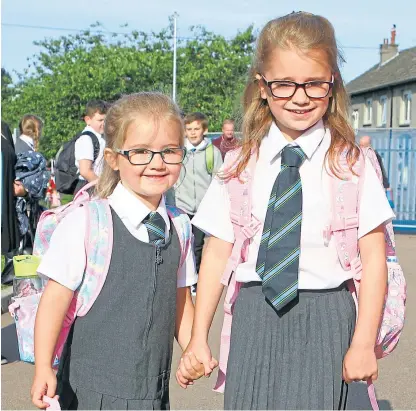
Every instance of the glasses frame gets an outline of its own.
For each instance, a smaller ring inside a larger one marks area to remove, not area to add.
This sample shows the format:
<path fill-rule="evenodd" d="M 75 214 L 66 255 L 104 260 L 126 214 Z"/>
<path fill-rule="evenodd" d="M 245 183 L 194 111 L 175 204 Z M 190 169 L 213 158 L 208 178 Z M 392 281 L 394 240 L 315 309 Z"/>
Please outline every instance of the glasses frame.
<path fill-rule="evenodd" d="M 276 80 L 268 81 L 262 74 L 261 76 L 264 82 L 269 89 L 273 97 L 278 98 L 292 98 L 295 94 L 299 88 L 302 88 L 308 98 L 315 99 L 322 99 L 327 97 L 333 87 L 334 83 L 334 76 L 333 74 L 330 81 L 323 81 L 319 80 L 311 81 L 303 83 L 298 83 L 293 81 L 285 80 Z M 294 84 L 295 88 L 292 94 L 288 96 L 283 97 L 275 95 L 272 89 L 272 85 L 275 83 L 287 83 Z M 313 83 L 328 84 L 329 86 L 328 90 L 325 96 L 319 97 L 312 97 L 308 94 L 306 86 L 310 84 L 315 84 Z"/>
<path fill-rule="evenodd" d="M 185 147 L 179 147 L 175 148 L 167 148 L 161 151 L 154 151 L 147 149 L 135 149 L 127 150 L 115 149 L 114 151 L 117 153 L 122 155 L 127 158 L 131 165 L 146 165 L 150 164 L 156 154 L 159 154 L 165 164 L 173 165 L 182 164 L 182 163 L 185 158 L 187 151 Z M 148 162 L 144 163 L 137 164 L 132 162 L 130 158 L 130 152 L 134 151 L 138 151 L 136 150 L 145 150 L 152 154 L 151 155 L 150 158 Z M 166 161 L 164 157 L 165 153 L 168 150 L 181 150 L 183 155 L 181 161 L 177 163 L 171 163 Z"/>

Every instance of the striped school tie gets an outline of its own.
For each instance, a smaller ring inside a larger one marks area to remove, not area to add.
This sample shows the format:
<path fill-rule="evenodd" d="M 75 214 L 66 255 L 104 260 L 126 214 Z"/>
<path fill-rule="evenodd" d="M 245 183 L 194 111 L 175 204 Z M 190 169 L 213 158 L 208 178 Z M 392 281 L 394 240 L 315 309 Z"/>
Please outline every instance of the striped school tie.
<path fill-rule="evenodd" d="M 163 244 L 165 240 L 165 232 L 166 224 L 163 218 L 159 213 L 155 212 L 150 212 L 147 217 L 143 221 L 143 223 L 146 227 L 148 232 L 149 238 L 149 243 L 157 245 Z"/>
<path fill-rule="evenodd" d="M 269 201 L 256 267 L 256 271 L 262 280 L 262 290 L 266 297 L 278 311 L 297 296 L 302 212 L 302 187 L 299 168 L 305 159 L 305 155 L 300 147 L 287 145 L 283 150 L 281 170 L 274 184 Z"/>

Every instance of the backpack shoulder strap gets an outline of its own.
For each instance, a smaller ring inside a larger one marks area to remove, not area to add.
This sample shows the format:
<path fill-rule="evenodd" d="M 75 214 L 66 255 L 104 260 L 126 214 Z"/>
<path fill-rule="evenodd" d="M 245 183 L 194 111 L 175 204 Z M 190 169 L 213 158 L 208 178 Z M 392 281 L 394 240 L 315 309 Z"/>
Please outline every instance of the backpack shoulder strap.
<path fill-rule="evenodd" d="M 344 270 L 354 270 L 356 275 L 360 275 L 361 271 L 361 262 L 359 257 L 358 238 L 359 216 L 359 209 L 360 197 L 364 176 L 365 158 L 363 153 L 360 149 L 360 156 L 353 168 L 354 173 L 352 173 L 347 162 L 347 151 L 341 152 L 339 161 L 343 174 L 342 178 L 331 175 L 331 187 L 332 213 L 330 226 L 326 233 L 328 235 L 333 235 L 335 239 L 337 251 L 341 265 Z"/>
<path fill-rule="evenodd" d="M 178 208 L 174 206 L 170 206 L 166 205 L 167 212 L 178 234 L 179 239 L 181 247 L 181 251 L 180 268 L 186 260 L 191 244 L 192 236 L 192 229 L 190 220 L 187 214 Z"/>
<path fill-rule="evenodd" d="M 111 259 L 113 243 L 113 226 L 111 210 L 107 199 L 97 199 L 89 202 L 85 205 L 87 217 L 87 226 L 85 244 L 87 259 L 86 267 L 83 281 L 78 291 L 77 298 L 77 315 L 82 316 L 86 315 L 100 293 L 105 282 Z"/>
<path fill-rule="evenodd" d="M 212 142 L 209 142 L 207 147 L 206 148 L 205 152 L 206 162 L 206 167 L 208 174 L 212 175 L 213 170 L 214 166 L 214 146 Z"/>

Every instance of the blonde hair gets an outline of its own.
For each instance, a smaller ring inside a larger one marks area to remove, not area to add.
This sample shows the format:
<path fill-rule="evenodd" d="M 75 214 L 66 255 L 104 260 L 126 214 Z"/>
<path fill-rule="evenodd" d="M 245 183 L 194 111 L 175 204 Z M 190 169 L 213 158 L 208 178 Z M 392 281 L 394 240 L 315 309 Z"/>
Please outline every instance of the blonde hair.
<path fill-rule="evenodd" d="M 25 114 L 22 118 L 19 124 L 20 133 L 30 137 L 33 139 L 34 146 L 34 150 L 38 152 L 39 142 L 43 126 L 43 122 L 38 116 L 31 114 Z"/>
<path fill-rule="evenodd" d="M 346 149 L 348 163 L 351 169 L 358 157 L 359 150 L 355 143 L 355 135 L 348 118 L 349 99 L 340 73 L 339 64 L 344 60 L 337 47 L 333 25 L 326 18 L 304 12 L 295 12 L 288 15 L 269 21 L 260 33 L 255 54 L 244 93 L 243 100 L 244 115 L 242 128 L 243 134 L 242 149 L 238 165 L 231 170 L 229 177 L 238 177 L 247 165 L 253 151 L 258 153 L 259 148 L 262 140 L 267 133 L 273 120 L 272 113 L 267 101 L 261 97 L 258 82 L 256 75 L 263 73 L 268 64 L 273 52 L 276 48 L 287 49 L 293 48 L 304 51 L 322 51 L 326 54 L 328 63 L 334 76 L 334 83 L 328 108 L 323 118 L 324 125 L 330 129 L 332 137 L 330 147 L 327 153 L 328 162 L 331 172 L 338 176 L 342 172 L 339 165 L 339 153 Z"/>
<path fill-rule="evenodd" d="M 143 116 L 150 121 L 154 121 L 156 128 L 163 121 L 175 121 L 179 126 L 181 131 L 180 136 L 180 145 L 184 146 L 184 128 L 179 108 L 169 97 L 161 93 L 153 92 L 142 92 L 128 95 L 122 97 L 112 105 L 107 114 L 105 121 L 104 132 L 106 140 L 106 147 L 113 150 L 122 148 L 125 141 L 128 128 L 139 116 Z M 104 161 L 102 174 L 100 175 L 96 189 L 96 194 L 101 198 L 106 198 L 112 193 L 120 180 L 120 176 L 118 171 L 112 169 L 106 161 Z"/>

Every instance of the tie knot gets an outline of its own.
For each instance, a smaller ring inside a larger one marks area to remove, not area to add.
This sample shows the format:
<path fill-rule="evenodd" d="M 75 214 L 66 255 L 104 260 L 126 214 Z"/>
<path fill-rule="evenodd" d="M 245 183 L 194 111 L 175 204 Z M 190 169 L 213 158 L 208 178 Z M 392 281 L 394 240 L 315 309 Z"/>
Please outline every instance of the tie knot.
<path fill-rule="evenodd" d="M 288 145 L 284 147 L 282 154 L 282 165 L 285 165 L 289 167 L 295 167 L 299 168 L 302 164 L 303 162 L 306 158 L 306 156 L 303 151 L 299 146 L 292 146 Z"/>

